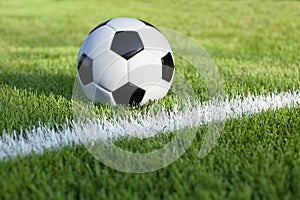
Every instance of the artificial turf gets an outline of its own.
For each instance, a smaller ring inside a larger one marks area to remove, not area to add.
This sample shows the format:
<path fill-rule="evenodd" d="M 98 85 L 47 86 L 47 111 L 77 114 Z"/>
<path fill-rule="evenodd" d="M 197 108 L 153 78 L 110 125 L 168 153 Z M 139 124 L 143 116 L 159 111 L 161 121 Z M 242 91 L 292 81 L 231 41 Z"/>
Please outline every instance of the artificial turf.
<path fill-rule="evenodd" d="M 189 36 L 206 49 L 218 67 L 224 82 L 226 94 L 231 97 L 238 94 L 251 93 L 255 95 L 300 89 L 300 48 L 299 33 L 300 27 L 299 8 L 300 4 L 296 1 L 273 2 L 243 1 L 210 1 L 206 2 L 196 1 L 86 1 L 12 0 L 0 2 L 0 133 L 29 128 L 41 124 L 53 126 L 62 124 L 73 117 L 72 102 L 72 90 L 76 75 L 76 59 L 81 43 L 92 28 L 101 22 L 114 17 L 131 17 L 145 20 L 157 26 L 176 30 Z M 273 111 L 269 111 L 249 117 L 227 120 L 218 143 L 210 154 L 203 159 L 196 158 L 206 127 L 197 129 L 197 138 L 186 154 L 170 166 L 155 172 L 140 174 L 128 174 L 107 167 L 92 157 L 84 147 L 66 147 L 61 151 L 52 151 L 39 155 L 33 155 L 0 162 L 0 199 L 79 199 L 139 199 L 143 198 L 152 199 L 224 199 L 300 199 L 300 188 L 298 183 L 300 171 L 299 147 L 300 121 L 299 106 Z M 200 98 L 205 88 L 197 75 L 181 58 L 176 58 L 176 71 L 188 80 Z M 122 140 L 117 142 L 121 147 L 133 150 L 147 151 L 150 146 L 161 145 L 161 140 L 153 138 L 145 141 L 133 140 Z M 161 104 L 172 107 L 172 98 L 167 98 Z"/>

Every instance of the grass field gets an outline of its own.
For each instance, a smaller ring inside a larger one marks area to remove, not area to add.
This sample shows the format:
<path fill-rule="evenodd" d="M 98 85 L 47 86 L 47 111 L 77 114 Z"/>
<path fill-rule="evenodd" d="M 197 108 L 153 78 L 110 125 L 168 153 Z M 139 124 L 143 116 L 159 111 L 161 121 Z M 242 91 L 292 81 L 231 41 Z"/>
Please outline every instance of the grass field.
<path fill-rule="evenodd" d="M 300 90 L 300 33 L 300 3 L 296 1 L 273 2 L 219 1 L 200 2 L 192 1 L 101 1 L 27 0 L 0 1 L 0 136 L 23 130 L 45 125 L 59 129 L 68 120 L 73 120 L 73 114 L 71 98 L 76 72 L 75 64 L 80 45 L 91 29 L 100 22 L 116 17 L 131 17 L 145 20 L 157 26 L 172 29 L 183 33 L 192 38 L 207 50 L 218 67 L 224 81 L 226 94 L 231 98 L 242 94 L 265 95 Z M 201 159 L 197 157 L 207 125 L 195 128 L 196 138 L 186 153 L 170 166 L 154 172 L 139 174 L 124 173 L 107 167 L 94 158 L 83 146 L 69 145 L 60 150 L 49 150 L 41 154 L 21 155 L 11 159 L 0 160 L 0 199 L 155 199 L 300 199 L 300 180 L 300 104 L 291 107 L 264 111 L 258 114 L 228 119 L 224 122 L 224 129 L 217 144 L 207 157 Z M 138 139 L 126 139 L 117 141 L 118 145 L 126 149 L 145 152 L 152 148 L 162 146 L 164 139 L 160 137 L 142 141 Z M 203 89 L 199 77 L 177 57 L 176 70 L 192 84 L 197 95 L 201 97 Z M 167 98 L 163 104 L 172 108 L 172 101 Z M 102 106 L 103 113 L 109 113 L 110 106 Z"/>

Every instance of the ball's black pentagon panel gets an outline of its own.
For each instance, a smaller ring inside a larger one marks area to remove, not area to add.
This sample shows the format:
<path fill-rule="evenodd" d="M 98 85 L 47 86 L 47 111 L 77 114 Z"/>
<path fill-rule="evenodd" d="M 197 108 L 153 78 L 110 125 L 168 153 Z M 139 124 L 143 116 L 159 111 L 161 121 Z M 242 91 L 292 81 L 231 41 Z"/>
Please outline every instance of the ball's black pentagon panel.
<path fill-rule="evenodd" d="M 142 100 L 145 94 L 145 90 L 144 90 L 129 82 L 127 83 L 116 90 L 112 92 L 113 97 L 115 101 L 117 104 L 130 105 L 139 104 Z"/>
<path fill-rule="evenodd" d="M 118 33 L 117 31 L 113 39 L 111 47 L 111 50 L 118 54 L 127 60 L 134 56 L 135 55 L 139 52 L 144 49 L 143 44 L 137 32 L 133 31 L 119 31 Z"/>
<path fill-rule="evenodd" d="M 170 82 L 172 78 L 174 71 L 174 64 L 172 56 L 170 52 L 168 53 L 162 58 L 161 57 L 162 67 L 162 79 L 168 82 Z"/>
<path fill-rule="evenodd" d="M 139 19 L 141 21 L 146 25 L 154 28 L 159 31 L 161 31 L 153 25 L 143 20 Z"/>
<path fill-rule="evenodd" d="M 78 71 L 81 82 L 85 85 L 92 82 L 93 80 L 93 76 L 92 63 L 93 63 L 92 59 L 87 56 L 86 54 L 82 54 L 79 61 L 78 67 Z"/>
<path fill-rule="evenodd" d="M 137 88 L 133 93 L 130 98 L 129 103 L 129 105 L 135 105 L 139 104 L 142 100 L 145 94 L 145 90 L 141 89 L 142 88 Z"/>
<path fill-rule="evenodd" d="M 79 59 L 78 65 L 77 68 L 79 69 L 81 66 L 84 60 L 86 59 L 87 55 L 86 54 L 82 54 Z"/>
<path fill-rule="evenodd" d="M 111 19 L 106 21 L 102 23 L 101 23 L 95 27 L 95 28 L 91 30 L 89 34 L 90 34 L 96 30 L 100 27 L 101 27 L 107 24 Z"/>

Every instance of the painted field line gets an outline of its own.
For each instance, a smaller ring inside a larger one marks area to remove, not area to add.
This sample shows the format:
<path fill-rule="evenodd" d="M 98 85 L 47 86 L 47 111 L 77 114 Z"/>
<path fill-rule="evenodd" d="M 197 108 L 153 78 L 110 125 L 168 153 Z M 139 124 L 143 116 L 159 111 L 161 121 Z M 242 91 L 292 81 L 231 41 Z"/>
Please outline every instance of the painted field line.
<path fill-rule="evenodd" d="M 238 96 L 233 99 L 228 99 L 221 102 L 206 102 L 201 105 L 194 107 L 188 105 L 180 111 L 176 111 L 172 114 L 168 114 L 164 111 L 155 114 L 157 115 L 139 116 L 133 120 L 129 121 L 125 119 L 116 119 L 113 121 L 108 121 L 104 119 L 99 119 L 91 121 L 84 129 L 92 132 L 103 133 L 101 136 L 97 135 L 97 139 L 109 140 L 112 138 L 119 138 L 126 135 L 129 131 L 138 134 L 139 137 L 151 137 L 163 132 L 179 130 L 184 127 L 198 127 L 216 120 L 222 122 L 227 119 L 240 117 L 246 115 L 258 114 L 267 110 L 274 110 L 286 107 L 294 107 L 300 104 L 300 91 L 294 91 L 292 92 L 284 92 L 277 94 L 270 94 L 262 96 L 256 96 L 252 95 L 246 96 Z M 92 134 L 87 134 L 85 138 L 78 139 L 77 127 L 82 125 L 72 122 L 67 122 L 60 131 L 56 131 L 46 126 L 37 127 L 30 130 L 25 130 L 20 133 L 14 132 L 11 133 L 3 132 L 0 138 L 0 159 L 6 159 L 29 155 L 33 153 L 37 154 L 41 154 L 46 150 L 58 150 L 66 146 L 79 145 L 86 141 L 90 141 L 95 136 Z M 73 128 L 69 127 L 71 123 Z"/>

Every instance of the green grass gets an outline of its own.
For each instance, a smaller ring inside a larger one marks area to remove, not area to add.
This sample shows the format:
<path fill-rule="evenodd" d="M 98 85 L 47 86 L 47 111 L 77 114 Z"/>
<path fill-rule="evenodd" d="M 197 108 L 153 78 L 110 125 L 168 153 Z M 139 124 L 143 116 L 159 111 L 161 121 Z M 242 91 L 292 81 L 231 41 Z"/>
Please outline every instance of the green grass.
<path fill-rule="evenodd" d="M 226 91 L 230 95 L 245 93 L 264 93 L 276 91 L 286 91 L 300 86 L 299 77 L 299 44 L 298 33 L 300 21 L 297 17 L 298 11 L 296 2 L 281 3 L 265 2 L 263 6 L 259 6 L 255 3 L 239 2 L 232 3 L 224 2 L 215 2 L 196 5 L 190 2 L 164 3 L 167 8 L 164 13 L 157 10 L 157 3 L 142 2 L 131 2 L 126 4 L 126 9 L 120 9 L 114 6 L 117 2 L 96 2 L 50 1 L 28 2 L 24 5 L 17 1 L 2 3 L 1 8 L 0 34 L 2 39 L 0 49 L 0 84 L 5 86 L 0 88 L 5 97 L 0 99 L 2 105 L 1 109 L 10 111 L 2 112 L 0 130 L 18 130 L 26 124 L 28 128 L 38 123 L 36 119 L 45 124 L 62 123 L 64 118 L 72 118 L 72 107 L 68 103 L 71 98 L 73 83 L 75 79 L 75 66 L 77 54 L 81 43 L 91 28 L 108 18 L 124 16 L 141 18 L 154 24 L 159 27 L 165 27 L 177 30 L 188 35 L 208 50 L 218 67 L 225 82 Z M 203 86 L 199 82 L 199 77 L 195 76 L 187 66 L 178 61 L 177 71 L 185 77 L 194 87 L 200 97 Z M 9 108 L 19 104 L 14 101 L 20 102 L 29 110 L 38 110 L 29 115 L 26 121 L 23 116 L 11 118 L 10 116 L 19 115 Z M 32 98 L 36 98 L 47 107 L 47 111 L 36 107 Z M 24 92 L 30 93 L 13 99 L 7 94 Z M 55 94 L 54 101 L 41 100 Z M 184 8 L 179 16 L 177 12 L 172 11 L 176 8 Z M 63 111 L 55 109 L 58 105 Z M 60 106 L 59 104 L 69 105 L 70 106 Z M 57 121 L 52 116 L 57 117 Z"/>
<path fill-rule="evenodd" d="M 298 119 L 300 112 L 300 106 L 296 110 L 284 109 L 275 112 L 271 111 L 237 120 L 228 120 L 219 143 L 209 155 L 203 159 L 198 159 L 197 155 L 201 141 L 201 137 L 204 127 L 198 130 L 199 135 L 189 150 L 178 160 L 168 167 L 155 172 L 140 174 L 131 174 L 120 172 L 102 165 L 89 154 L 85 149 L 80 147 L 72 148 L 67 147 L 61 152 L 47 152 L 42 155 L 19 158 L 0 163 L 1 178 L 0 185 L 2 197 L 10 199 L 24 197 L 38 199 L 51 197 L 55 199 L 60 198 L 80 198 L 135 199 L 148 198 L 152 199 L 163 198 L 171 199 L 196 198 L 208 198 L 255 199 L 259 198 L 276 199 L 287 198 L 296 199 L 300 196 L 299 177 L 300 163 L 299 144 L 300 140 Z M 122 143 L 124 148 L 145 148 L 144 144 L 135 143 Z"/>
<path fill-rule="evenodd" d="M 76 75 L 75 65 L 78 51 L 82 41 L 93 27 L 104 20 L 116 17 L 133 17 L 148 21 L 158 27 L 170 28 L 188 35 L 206 49 L 218 67 L 224 81 L 226 93 L 230 96 L 245 93 L 263 94 L 291 90 L 300 89 L 300 47 L 299 32 L 300 28 L 299 3 L 295 1 L 275 2 L 237 1 L 232 2 L 220 1 L 205 2 L 185 1 L 95 1 L 72 1 L 30 0 L 26 1 L 13 0 L 0 2 L 0 132 L 24 129 L 41 124 L 48 124 L 52 126 L 65 123 L 66 118 L 72 119 L 73 113 L 71 100 L 72 90 Z M 43 198 L 64 199 L 84 198 L 89 199 L 136 199 L 147 198 L 182 199 L 186 198 L 223 199 L 254 199 L 258 198 L 271 199 L 300 199 L 300 188 L 298 183 L 300 171 L 299 164 L 300 112 L 299 107 L 292 109 L 265 112 L 259 115 L 226 121 L 223 133 L 217 145 L 209 155 L 203 159 L 198 159 L 197 155 L 205 128 L 197 129 L 197 137 L 192 146 L 184 156 L 170 166 L 155 172 L 143 174 L 126 174 L 106 167 L 93 158 L 83 147 L 66 147 L 60 152 L 46 152 L 42 155 L 36 155 L 0 162 L 0 199 L 39 199 Z M 202 98 L 206 89 L 198 77 L 184 61 L 176 58 L 177 72 L 184 76 L 193 86 L 198 96 Z M 118 145 L 133 150 L 146 151 L 163 143 L 164 138 L 141 141 L 129 140 L 118 141 Z M 161 104 L 171 107 L 174 99 L 169 95 Z M 109 107 L 103 106 L 103 113 L 109 113 Z"/>

